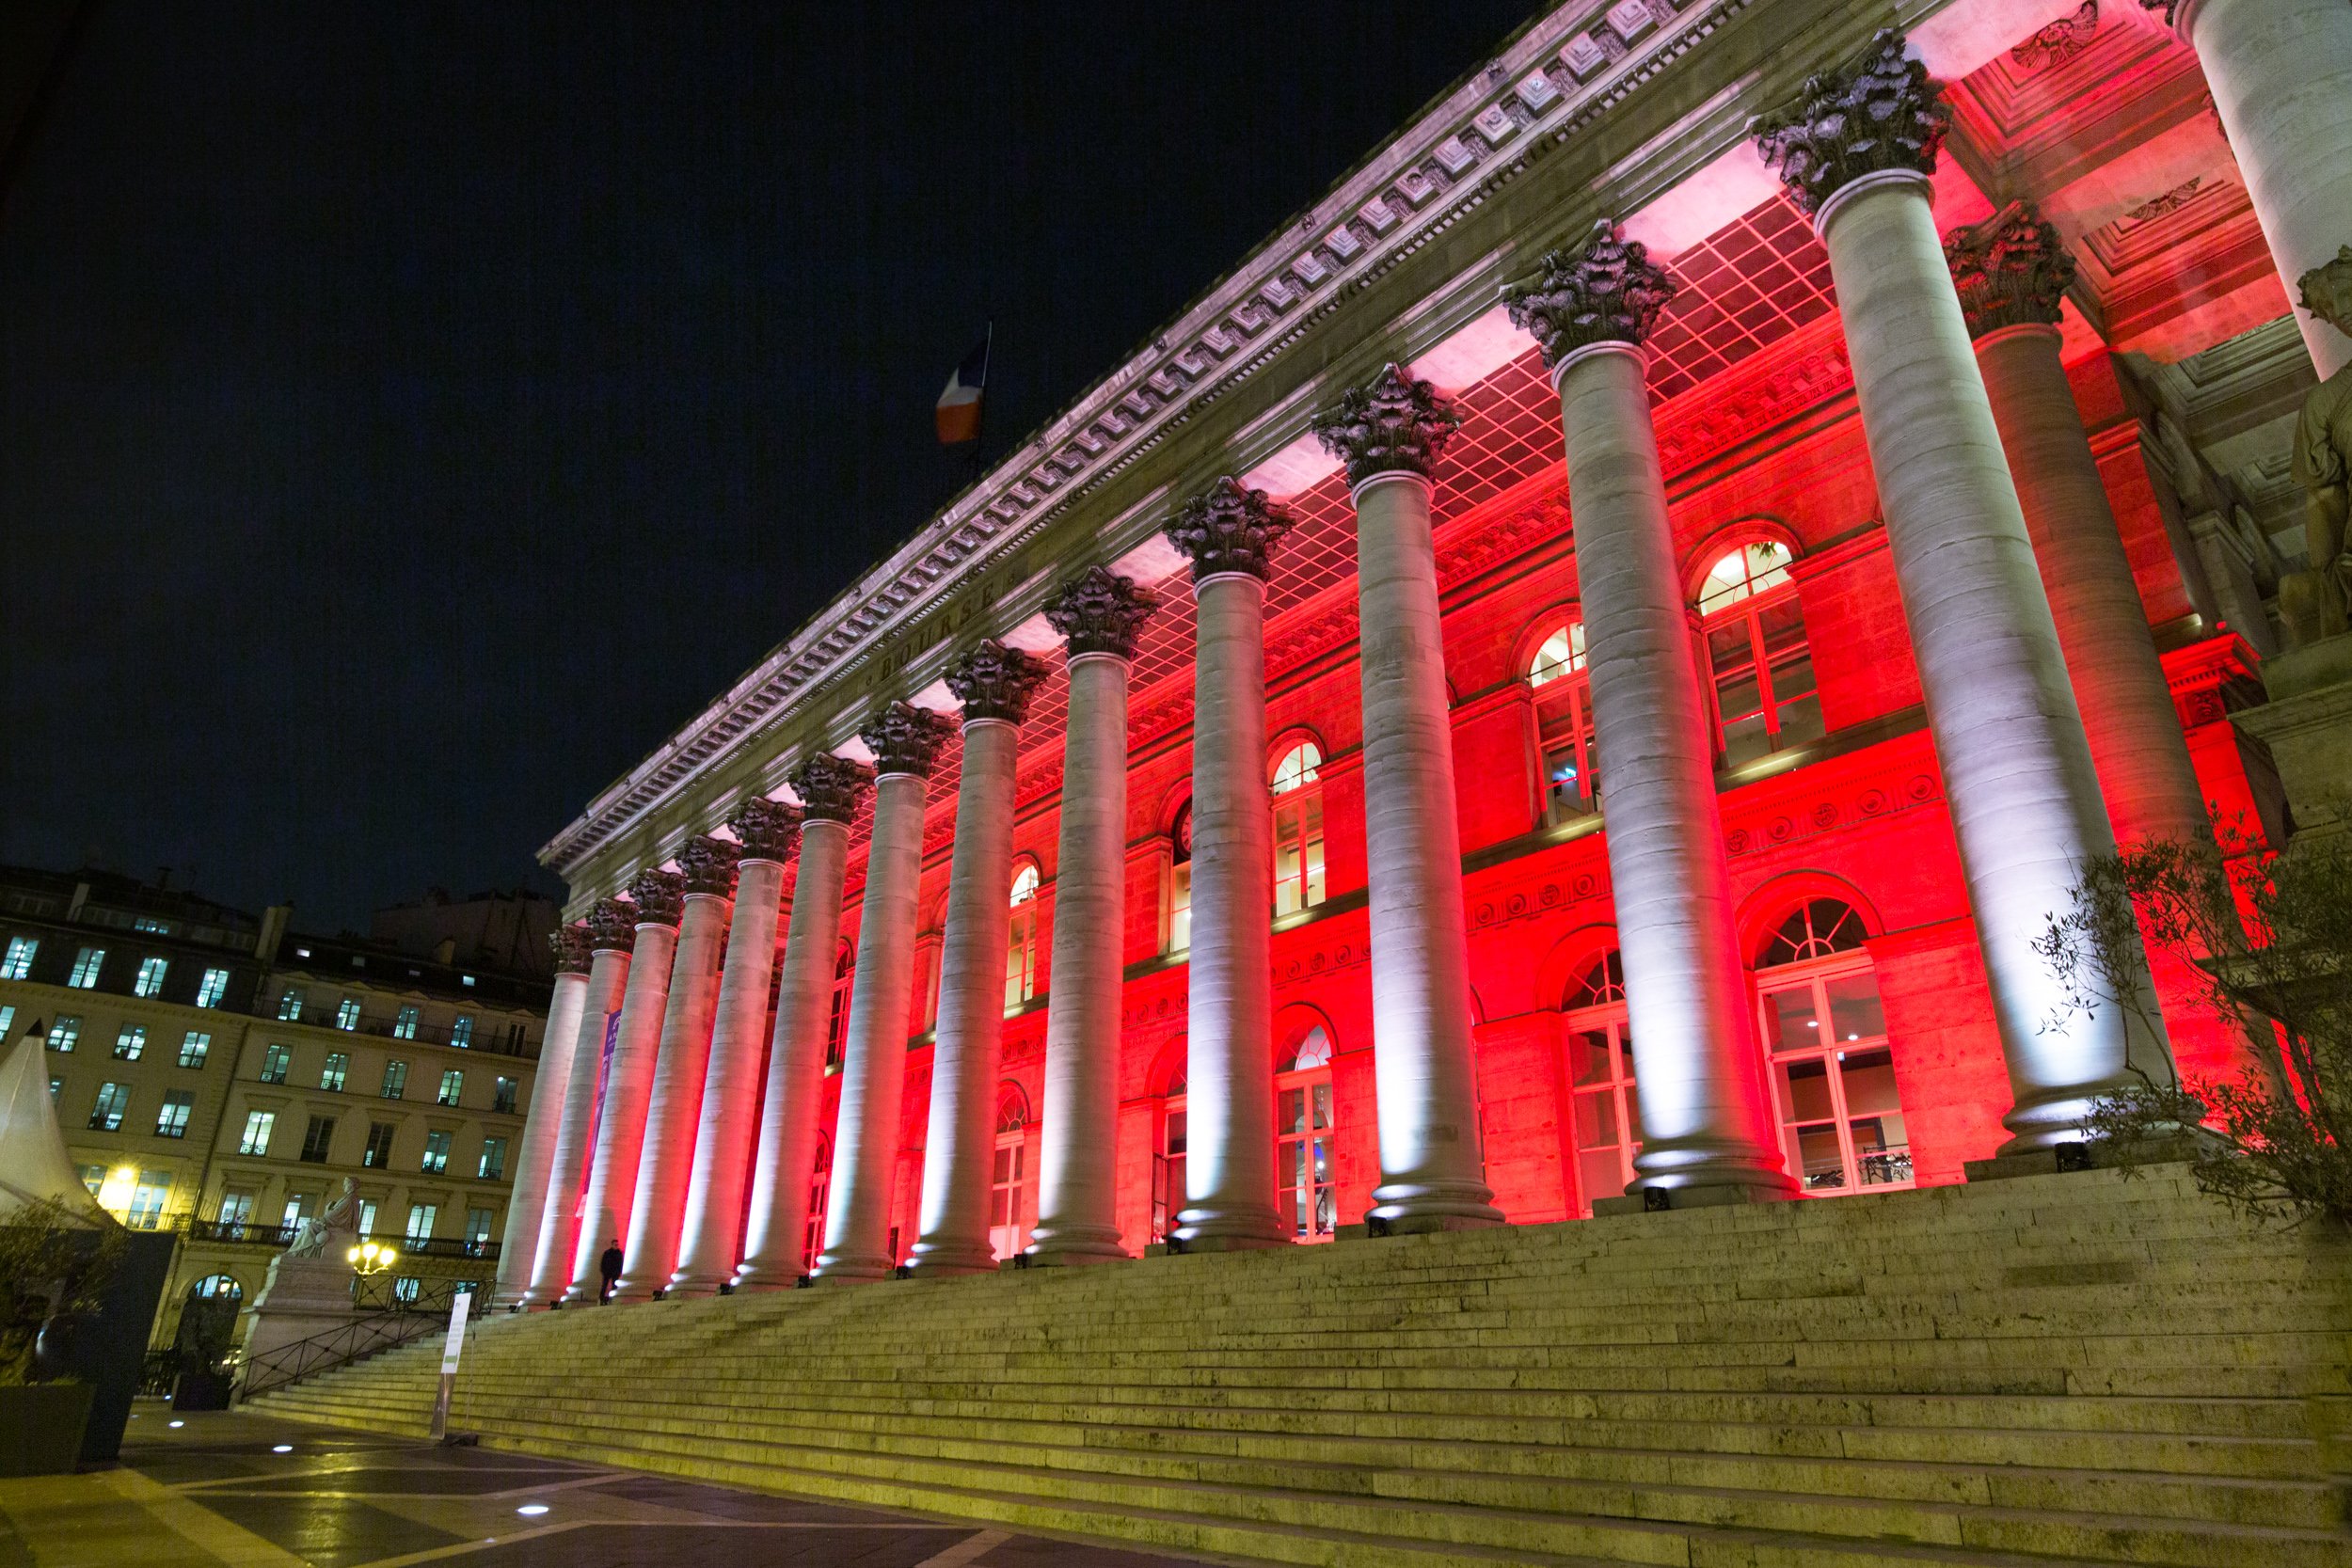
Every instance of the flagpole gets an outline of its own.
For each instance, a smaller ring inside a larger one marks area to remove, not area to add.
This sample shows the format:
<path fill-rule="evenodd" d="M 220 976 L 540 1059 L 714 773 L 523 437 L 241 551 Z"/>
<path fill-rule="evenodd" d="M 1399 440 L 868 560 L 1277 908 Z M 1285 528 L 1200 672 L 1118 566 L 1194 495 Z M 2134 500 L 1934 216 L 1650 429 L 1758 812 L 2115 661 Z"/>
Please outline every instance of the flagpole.
<path fill-rule="evenodd" d="M 984 473 L 985 418 L 987 404 L 986 383 L 993 379 L 993 316 L 988 322 L 984 336 L 983 369 L 983 388 L 976 421 L 971 461 L 972 465 L 971 481 L 977 484 Z"/>

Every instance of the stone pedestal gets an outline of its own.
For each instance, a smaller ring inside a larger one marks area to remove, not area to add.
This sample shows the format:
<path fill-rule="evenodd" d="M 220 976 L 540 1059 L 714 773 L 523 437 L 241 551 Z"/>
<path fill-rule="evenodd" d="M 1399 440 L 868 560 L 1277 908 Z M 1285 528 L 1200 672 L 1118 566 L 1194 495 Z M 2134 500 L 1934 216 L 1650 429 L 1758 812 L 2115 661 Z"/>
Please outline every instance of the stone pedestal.
<path fill-rule="evenodd" d="M 352 1264 L 342 1257 L 280 1255 L 271 1261 L 263 1286 L 251 1306 L 244 1348 L 248 1362 L 300 1340 L 346 1326 L 365 1315 L 354 1307 Z"/>
<path fill-rule="evenodd" d="M 2275 656 L 2264 663 L 2262 673 L 2269 700 L 2265 705 L 2231 716 L 2240 730 L 2268 746 L 2289 800 L 2296 838 L 2326 838 L 2352 831 L 2352 635 L 2343 635 Z"/>

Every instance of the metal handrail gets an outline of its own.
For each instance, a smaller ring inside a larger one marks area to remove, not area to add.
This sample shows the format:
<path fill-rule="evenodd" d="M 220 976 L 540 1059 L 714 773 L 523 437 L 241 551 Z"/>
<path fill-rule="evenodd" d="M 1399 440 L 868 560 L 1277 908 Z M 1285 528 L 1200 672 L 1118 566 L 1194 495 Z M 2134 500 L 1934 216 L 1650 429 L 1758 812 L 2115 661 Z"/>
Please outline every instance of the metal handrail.
<path fill-rule="evenodd" d="M 403 1308 L 360 1319 L 329 1331 L 275 1348 L 262 1356 L 246 1358 L 239 1369 L 237 1397 L 241 1402 L 311 1375 L 351 1364 L 386 1350 L 396 1348 L 446 1324 L 446 1315 Z"/>

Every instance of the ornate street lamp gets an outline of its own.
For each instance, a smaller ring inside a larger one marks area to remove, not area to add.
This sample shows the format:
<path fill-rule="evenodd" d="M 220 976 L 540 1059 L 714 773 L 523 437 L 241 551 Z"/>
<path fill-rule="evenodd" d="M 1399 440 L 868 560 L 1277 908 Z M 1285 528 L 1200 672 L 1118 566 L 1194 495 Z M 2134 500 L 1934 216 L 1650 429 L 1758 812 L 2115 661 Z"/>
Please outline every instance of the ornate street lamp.
<path fill-rule="evenodd" d="M 348 1249 L 346 1256 L 358 1275 L 364 1278 L 381 1274 L 394 1265 L 398 1258 L 396 1250 L 389 1245 L 369 1240 Z"/>

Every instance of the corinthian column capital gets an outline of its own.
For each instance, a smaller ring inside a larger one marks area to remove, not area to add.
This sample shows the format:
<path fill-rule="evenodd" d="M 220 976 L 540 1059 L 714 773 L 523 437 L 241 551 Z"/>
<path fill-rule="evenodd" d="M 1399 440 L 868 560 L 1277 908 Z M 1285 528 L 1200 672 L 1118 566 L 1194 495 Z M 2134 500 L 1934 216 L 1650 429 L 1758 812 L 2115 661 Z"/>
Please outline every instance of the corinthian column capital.
<path fill-rule="evenodd" d="M 590 931 L 585 925 L 570 925 L 560 927 L 548 934 L 554 972 L 558 974 L 586 974 L 591 967 L 593 953 Z"/>
<path fill-rule="evenodd" d="M 956 726 L 946 716 L 902 701 L 894 701 L 876 713 L 858 733 L 875 755 L 877 774 L 905 774 L 927 779 Z"/>
<path fill-rule="evenodd" d="M 797 842 L 803 815 L 802 809 L 756 795 L 744 800 L 726 820 L 739 846 L 739 862 L 750 859 L 781 863 L 788 857 Z"/>
<path fill-rule="evenodd" d="M 1905 55 L 1907 40 L 1899 30 L 1882 28 L 1864 55 L 1847 69 L 1809 77 L 1797 102 L 1777 113 L 1757 118 L 1749 128 L 1766 163 L 1777 168 L 1790 196 L 1804 211 L 1818 217 L 1837 191 L 1867 176 L 1893 171 L 1930 175 L 1952 118 L 1941 85 L 1931 78 L 1923 63 Z"/>
<path fill-rule="evenodd" d="M 683 875 L 648 868 L 640 871 L 629 886 L 628 893 L 635 905 L 637 924 L 676 927 L 681 920 L 686 885 Z"/>
<path fill-rule="evenodd" d="M 1296 525 L 1290 510 L 1269 500 L 1264 491 L 1246 489 L 1231 476 L 1219 478 L 1208 491 L 1185 503 L 1165 531 L 1169 542 L 1191 560 L 1196 581 L 1223 573 L 1245 573 L 1263 580 L 1269 577 L 1271 548 Z"/>
<path fill-rule="evenodd" d="M 638 917 L 635 906 L 626 899 L 609 898 L 596 901 L 584 923 L 591 951 L 632 952 Z"/>
<path fill-rule="evenodd" d="M 2076 265 L 2053 226 L 2042 220 L 2025 202 L 2012 202 L 1982 223 L 1955 229 L 1944 240 L 1944 248 L 1972 340 L 2014 325 L 2058 324 L 2064 293 L 2075 278 Z"/>
<path fill-rule="evenodd" d="M 1000 721 L 1019 726 L 1025 719 L 1034 692 L 1051 672 L 1041 659 L 993 639 L 984 639 L 957 657 L 945 673 L 944 680 L 961 705 L 965 721 Z"/>
<path fill-rule="evenodd" d="M 1050 626 L 1064 638 L 1070 657 L 1104 654 L 1133 659 L 1143 626 L 1160 606 L 1159 596 L 1098 564 L 1068 580 L 1042 610 Z"/>
<path fill-rule="evenodd" d="M 799 763 L 787 777 L 802 802 L 801 816 L 802 821 L 829 821 L 847 825 L 851 821 L 864 796 L 872 786 L 875 771 L 865 765 L 827 752 L 817 752 Z"/>
<path fill-rule="evenodd" d="M 735 889 L 740 850 L 738 845 L 707 836 L 698 836 L 689 839 L 678 854 L 684 893 L 731 897 Z"/>
<path fill-rule="evenodd" d="M 1411 379 L 1398 364 L 1388 363 L 1369 386 L 1347 389 L 1334 405 L 1315 417 L 1311 427 L 1325 450 L 1343 462 L 1351 485 L 1359 485 L 1376 475 L 1401 472 L 1428 477 L 1447 442 L 1462 423 L 1451 401 L 1439 397 L 1429 382 Z"/>
<path fill-rule="evenodd" d="M 1643 243 L 1623 241 L 1614 221 L 1601 219 L 1582 247 L 1548 252 L 1535 277 L 1504 291 L 1505 307 L 1514 324 L 1536 338 L 1545 364 L 1549 368 L 1578 349 L 1610 341 L 1643 343 L 1679 288 L 1670 272 L 1650 260 Z"/>

